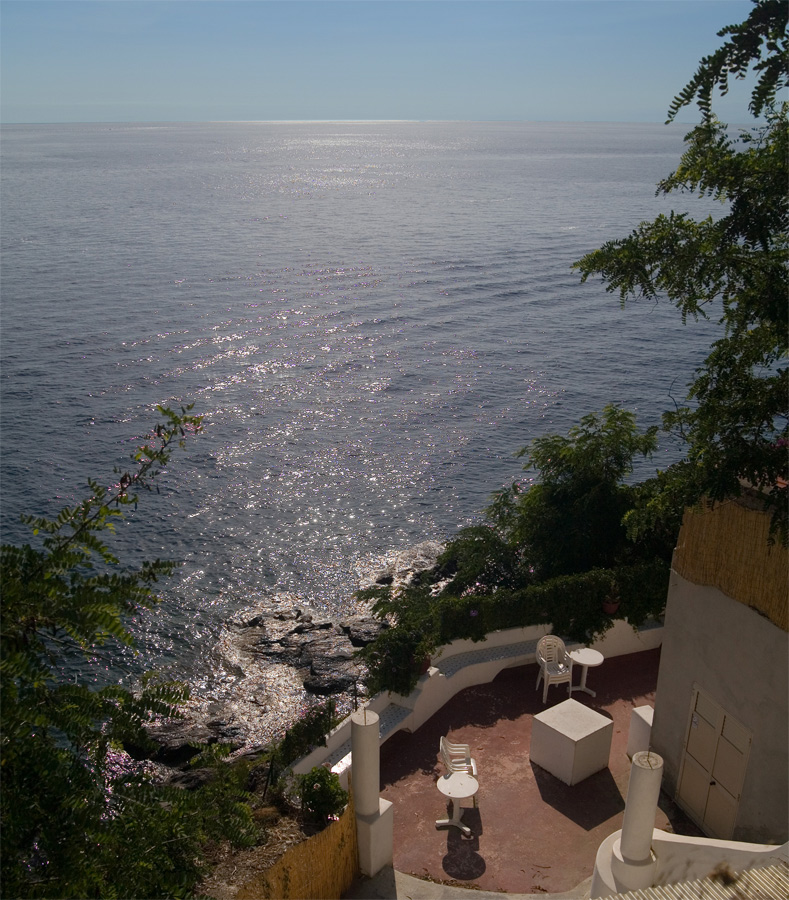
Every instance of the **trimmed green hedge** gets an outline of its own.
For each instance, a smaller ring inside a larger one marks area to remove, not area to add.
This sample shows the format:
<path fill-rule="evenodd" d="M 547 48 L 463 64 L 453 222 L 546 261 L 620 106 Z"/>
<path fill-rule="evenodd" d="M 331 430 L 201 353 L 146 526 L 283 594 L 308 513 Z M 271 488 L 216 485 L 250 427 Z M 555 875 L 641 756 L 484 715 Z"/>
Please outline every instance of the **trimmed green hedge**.
<path fill-rule="evenodd" d="M 385 690 L 407 695 L 415 688 L 424 659 L 439 647 L 458 639 L 482 640 L 492 631 L 552 623 L 553 632 L 573 641 L 590 643 L 610 628 L 615 619 L 623 619 L 636 628 L 648 618 L 659 616 L 664 609 L 670 570 L 667 562 L 657 560 L 609 569 L 594 569 L 580 574 L 561 576 L 517 590 L 498 590 L 483 594 L 466 593 L 462 596 L 444 595 L 434 598 L 427 588 L 412 587 L 398 597 L 393 597 L 385 590 L 369 593 L 376 601 L 374 609 L 378 616 L 393 615 L 397 622 L 358 654 L 368 666 L 368 689 L 374 693 Z M 603 600 L 617 595 L 621 603 L 613 617 L 603 612 Z"/>

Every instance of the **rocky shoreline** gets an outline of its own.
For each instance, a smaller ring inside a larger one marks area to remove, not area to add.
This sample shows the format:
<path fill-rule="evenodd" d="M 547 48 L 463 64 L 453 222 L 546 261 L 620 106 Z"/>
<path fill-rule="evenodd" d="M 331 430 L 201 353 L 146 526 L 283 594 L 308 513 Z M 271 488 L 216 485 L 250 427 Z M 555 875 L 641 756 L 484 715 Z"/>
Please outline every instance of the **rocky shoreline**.
<path fill-rule="evenodd" d="M 132 747 L 127 749 L 135 759 L 145 758 L 169 768 L 182 768 L 197 752 L 195 744 L 224 743 L 237 753 L 257 753 L 296 719 L 304 706 L 330 696 L 336 702 L 339 714 L 350 712 L 363 691 L 364 668 L 354 653 L 374 640 L 388 624 L 373 616 L 368 608 L 337 621 L 321 617 L 292 594 L 280 594 L 236 614 L 225 624 L 212 654 L 216 668 L 223 672 L 222 685 L 203 691 L 195 684 L 184 718 L 149 727 L 149 734 L 157 748 L 152 752 Z M 416 573 L 432 567 L 444 546 L 436 541 L 427 541 L 392 556 L 361 580 L 360 589 L 376 584 L 406 585 Z M 182 779 L 185 773 L 170 773 L 170 780 Z"/>

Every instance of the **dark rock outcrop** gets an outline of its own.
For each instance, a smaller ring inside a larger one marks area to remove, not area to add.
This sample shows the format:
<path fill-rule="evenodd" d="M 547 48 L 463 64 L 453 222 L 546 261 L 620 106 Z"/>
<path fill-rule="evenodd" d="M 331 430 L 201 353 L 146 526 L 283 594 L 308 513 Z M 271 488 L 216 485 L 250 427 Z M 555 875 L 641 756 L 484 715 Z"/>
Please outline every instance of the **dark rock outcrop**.
<path fill-rule="evenodd" d="M 299 608 L 292 613 L 282 612 L 275 613 L 261 612 L 239 616 L 227 625 L 235 650 L 254 658 L 257 663 L 267 660 L 307 670 L 302 680 L 306 691 L 323 696 L 345 692 L 353 689 L 359 677 L 358 667 L 354 661 L 355 650 L 368 644 L 388 625 L 373 617 L 360 615 L 350 617 L 337 625 L 328 620 L 318 620 L 312 615 Z"/>
<path fill-rule="evenodd" d="M 335 623 L 308 609 L 298 596 L 283 593 L 263 600 L 260 605 L 239 612 L 226 623 L 212 651 L 217 680 L 207 691 L 194 691 L 184 720 L 151 727 L 149 733 L 157 748 L 129 747 L 130 755 L 172 767 L 185 766 L 200 750 L 194 745 L 224 743 L 235 749 L 257 742 L 257 747 L 274 738 L 287 723 L 282 719 L 288 695 L 294 707 L 303 701 L 302 689 L 316 696 L 335 696 L 339 705 L 353 708 L 364 668 L 355 658 L 355 652 L 371 643 L 388 624 L 363 611 Z M 388 561 L 362 577 L 366 584 L 392 584 L 396 590 L 409 582 L 416 573 L 433 567 L 444 546 L 431 540 L 390 556 Z M 190 775 L 182 784 L 190 788 L 194 780 Z"/>
<path fill-rule="evenodd" d="M 349 618 L 340 623 L 340 628 L 347 634 L 351 644 L 356 648 L 364 647 L 376 639 L 382 630 L 389 627 L 388 623 L 373 617 L 363 616 L 360 615 Z"/>
<path fill-rule="evenodd" d="M 151 744 L 147 746 L 140 744 L 126 743 L 125 750 L 135 760 L 150 760 L 167 766 L 178 767 L 186 764 L 200 752 L 200 745 L 211 745 L 219 742 L 227 744 L 233 749 L 243 746 L 244 736 L 238 729 L 234 729 L 223 722 L 210 724 L 187 719 L 179 719 L 149 726 L 146 731 Z"/>
<path fill-rule="evenodd" d="M 393 555 L 386 564 L 371 573 L 365 586 L 377 585 L 382 586 L 392 586 L 396 589 L 408 585 L 416 574 L 434 567 L 439 556 L 444 551 L 444 545 L 440 542 L 429 540 L 408 548 Z"/>

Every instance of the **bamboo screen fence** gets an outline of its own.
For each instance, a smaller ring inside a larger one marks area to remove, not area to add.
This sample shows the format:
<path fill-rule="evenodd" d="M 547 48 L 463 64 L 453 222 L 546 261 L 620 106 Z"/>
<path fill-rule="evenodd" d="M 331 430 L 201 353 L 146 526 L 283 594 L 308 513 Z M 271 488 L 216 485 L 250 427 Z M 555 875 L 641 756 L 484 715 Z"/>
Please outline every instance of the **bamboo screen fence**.
<path fill-rule="evenodd" d="M 358 873 L 358 860 L 356 819 L 351 795 L 348 805 L 337 821 L 332 823 L 320 833 L 291 848 L 270 868 L 242 886 L 236 896 L 238 900 L 338 900 L 350 886 Z"/>
<path fill-rule="evenodd" d="M 711 507 L 706 506 L 686 510 L 673 560 L 673 569 L 685 579 L 697 584 L 714 586 L 732 598 L 758 610 L 784 631 L 789 631 L 789 552 L 779 543 L 769 544 L 770 515 L 764 511 L 736 501 L 727 501 Z"/>

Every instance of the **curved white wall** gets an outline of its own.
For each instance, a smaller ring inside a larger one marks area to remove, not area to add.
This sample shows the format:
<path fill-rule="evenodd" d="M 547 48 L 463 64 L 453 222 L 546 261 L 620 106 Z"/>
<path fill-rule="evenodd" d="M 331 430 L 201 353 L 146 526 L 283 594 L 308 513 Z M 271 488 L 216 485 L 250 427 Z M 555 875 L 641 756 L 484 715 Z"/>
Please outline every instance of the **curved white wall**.
<path fill-rule="evenodd" d="M 382 716 L 382 742 L 399 730 L 415 731 L 461 690 L 467 687 L 490 682 L 504 669 L 528 664 L 535 661 L 534 651 L 515 656 L 472 663 L 464 666 L 450 677 L 441 674 L 440 667 L 448 660 L 461 654 L 516 644 L 534 642 L 551 630 L 551 626 L 542 625 L 502 630 L 489 633 L 484 641 L 458 640 L 439 648 L 434 655 L 432 667 L 419 681 L 415 690 L 408 697 L 384 692 L 371 697 L 366 707 L 381 715 L 392 703 L 409 711 L 392 730 L 387 730 Z M 617 620 L 600 640 L 590 645 L 601 652 L 607 658 L 654 649 L 661 645 L 664 629 L 660 623 L 652 623 L 637 631 L 623 620 Z M 327 735 L 327 745 L 316 749 L 293 765 L 293 771 L 299 774 L 309 771 L 312 767 L 321 765 L 345 745 L 349 745 L 351 733 L 350 716 Z M 333 766 L 346 784 L 351 761 L 349 756 Z"/>

